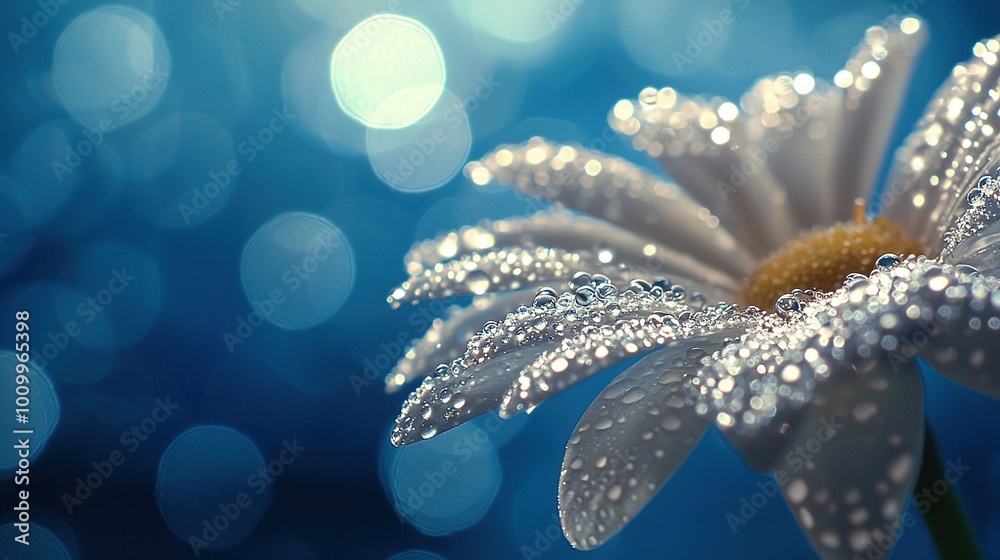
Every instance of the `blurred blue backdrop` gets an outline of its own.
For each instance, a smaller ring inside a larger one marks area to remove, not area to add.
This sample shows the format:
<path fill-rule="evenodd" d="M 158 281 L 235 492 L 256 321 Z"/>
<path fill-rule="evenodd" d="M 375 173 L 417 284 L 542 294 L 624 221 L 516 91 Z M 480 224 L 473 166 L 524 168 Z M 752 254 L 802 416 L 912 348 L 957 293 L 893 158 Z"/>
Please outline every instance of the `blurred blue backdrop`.
<path fill-rule="evenodd" d="M 556 488 L 565 440 L 610 371 L 513 422 L 487 417 L 429 443 L 395 451 L 387 440 L 403 394 L 385 395 L 380 382 L 407 342 L 443 309 L 438 303 L 390 310 L 384 296 L 406 276 L 401 260 L 410 244 L 442 230 L 531 211 L 536 205 L 505 190 L 475 188 L 459 173 L 464 162 L 504 142 L 520 142 L 536 134 L 607 151 L 653 167 L 652 162 L 612 134 L 605 117 L 616 100 L 635 96 L 644 87 L 670 85 L 687 94 L 711 93 L 736 99 L 759 75 L 806 68 L 830 80 L 867 27 L 891 15 L 917 13 L 930 24 L 931 37 L 907 95 L 893 145 L 898 145 L 953 64 L 968 58 L 974 41 L 1000 33 L 1000 5 L 990 0 L 804 3 L 791 0 L 628 1 L 550 0 L 418 2 L 414 0 L 137 0 L 116 5 L 84 0 L 15 0 L 0 7 L 0 123 L 0 314 L 1 352 L 0 555 L 12 558 L 366 558 L 422 559 L 507 558 L 809 558 L 812 553 L 782 500 L 770 500 L 735 534 L 727 521 L 766 479 L 749 471 L 713 432 L 642 515 L 608 545 L 587 555 L 571 550 L 557 529 Z M 957 485 L 990 558 L 1000 553 L 1000 404 L 927 374 L 928 413 L 945 457 L 971 467 Z M 15 311 L 29 309 L 33 347 L 30 488 L 31 547 L 16 545 L 13 440 Z M 727 7 L 737 16 L 683 68 L 671 57 Z M 894 558 L 934 558 L 926 528 L 918 523 L 900 539 Z M 350 48 L 374 42 L 401 87 L 386 94 L 386 77 Z M 331 77 L 331 57 L 346 60 Z"/>

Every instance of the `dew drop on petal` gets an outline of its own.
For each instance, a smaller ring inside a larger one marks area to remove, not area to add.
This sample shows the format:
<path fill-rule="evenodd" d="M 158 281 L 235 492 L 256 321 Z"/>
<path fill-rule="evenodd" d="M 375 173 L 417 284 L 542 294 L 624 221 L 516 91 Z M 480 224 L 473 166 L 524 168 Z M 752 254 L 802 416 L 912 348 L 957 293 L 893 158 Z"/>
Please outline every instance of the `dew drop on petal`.
<path fill-rule="evenodd" d="M 424 439 L 428 439 L 432 437 L 437 434 L 437 428 L 435 422 L 426 422 L 421 426 L 420 435 Z"/>
<path fill-rule="evenodd" d="M 646 392 L 641 388 L 637 387 L 633 387 L 625 392 L 619 399 L 622 404 L 632 404 L 641 400 L 646 396 Z"/>
<path fill-rule="evenodd" d="M 902 262 L 901 258 L 895 254 L 891 253 L 886 253 L 877 259 L 875 264 L 878 270 L 883 273 L 888 273 Z"/>
<path fill-rule="evenodd" d="M 481 295 L 486 293 L 489 289 L 491 281 L 488 275 L 484 272 L 480 270 L 473 270 L 467 276 L 465 282 L 470 292 L 476 295 Z"/>

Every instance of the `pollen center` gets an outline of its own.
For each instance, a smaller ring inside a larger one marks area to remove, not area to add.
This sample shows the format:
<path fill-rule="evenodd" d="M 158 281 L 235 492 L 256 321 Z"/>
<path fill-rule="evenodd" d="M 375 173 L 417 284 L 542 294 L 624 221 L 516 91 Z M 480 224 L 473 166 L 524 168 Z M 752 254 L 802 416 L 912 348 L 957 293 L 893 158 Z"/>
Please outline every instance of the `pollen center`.
<path fill-rule="evenodd" d="M 840 287 L 845 277 L 851 273 L 870 273 L 877 258 L 886 253 L 894 253 L 904 256 L 924 253 L 920 244 L 906 235 L 898 225 L 880 218 L 873 221 L 859 220 L 855 223 L 842 223 L 823 230 L 813 230 L 794 237 L 784 247 L 765 258 L 749 277 L 743 295 L 744 305 L 754 305 L 766 310 L 772 309 L 777 298 L 796 289 L 832 291 Z"/>

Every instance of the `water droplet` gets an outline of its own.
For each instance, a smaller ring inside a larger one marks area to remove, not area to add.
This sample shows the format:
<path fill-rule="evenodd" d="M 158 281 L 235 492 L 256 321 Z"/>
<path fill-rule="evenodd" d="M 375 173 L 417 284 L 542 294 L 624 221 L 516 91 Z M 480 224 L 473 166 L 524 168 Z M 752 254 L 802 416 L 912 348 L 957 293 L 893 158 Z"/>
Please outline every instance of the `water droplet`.
<path fill-rule="evenodd" d="M 447 403 L 451 400 L 452 396 L 451 390 L 448 387 L 441 389 L 439 393 L 439 397 L 442 403 Z"/>
<path fill-rule="evenodd" d="M 798 298 L 791 294 L 786 294 L 781 296 L 776 300 L 775 307 L 775 312 L 781 315 L 786 316 L 791 313 L 801 311 L 801 304 Z"/>
<path fill-rule="evenodd" d="M 575 300 L 578 305 L 588 305 L 594 302 L 597 297 L 597 293 L 593 288 L 588 285 L 585 285 L 575 289 Z"/>
<path fill-rule="evenodd" d="M 967 195 L 967 201 L 970 206 L 975 207 L 983 206 L 986 202 L 985 197 L 983 190 L 977 187 L 973 187 Z"/>
<path fill-rule="evenodd" d="M 633 292 L 640 293 L 649 292 L 652 287 L 650 283 L 644 280 L 640 279 L 634 279 L 629 282 L 629 287 Z"/>
<path fill-rule="evenodd" d="M 622 404 L 632 404 L 639 401 L 645 397 L 646 393 L 644 390 L 638 387 L 633 387 L 625 392 L 619 399 Z"/>
<path fill-rule="evenodd" d="M 424 419 L 428 419 L 431 415 L 432 409 L 429 403 L 424 403 L 421 407 L 420 411 L 421 415 Z"/>
<path fill-rule="evenodd" d="M 869 282 L 869 278 L 863 274 L 855 273 L 849 273 L 845 278 L 843 282 L 843 287 L 846 289 L 851 289 L 858 286 L 867 285 Z"/>
<path fill-rule="evenodd" d="M 463 393 L 459 392 L 456 392 L 453 398 L 452 407 L 455 409 L 460 409 L 464 407 L 466 403 L 466 399 Z"/>
<path fill-rule="evenodd" d="M 476 295 L 480 295 L 484 294 L 489 290 L 491 281 L 488 275 L 481 270 L 475 270 L 468 273 L 465 281 L 466 285 L 471 292 Z"/>
<path fill-rule="evenodd" d="M 675 431 L 680 428 L 681 424 L 681 420 L 675 416 L 666 416 L 661 422 L 661 426 L 665 429 L 669 431 Z"/>
<path fill-rule="evenodd" d="M 960 264 L 955 266 L 955 272 L 959 274 L 972 275 L 979 275 L 980 273 L 976 268 L 970 265 L 966 264 Z"/>
<path fill-rule="evenodd" d="M 616 484 L 609 488 L 607 495 L 607 499 L 613 502 L 618 501 L 621 497 L 623 493 L 622 485 Z"/>
<path fill-rule="evenodd" d="M 557 294 L 554 289 L 547 287 L 542 287 L 537 292 L 533 300 L 533 306 L 537 308 L 550 308 L 555 306 L 557 299 Z"/>
<path fill-rule="evenodd" d="M 595 287 L 610 283 L 610 278 L 602 274 L 593 274 L 591 281 L 591 285 Z"/>
<path fill-rule="evenodd" d="M 598 430 L 604 430 L 609 428 L 613 425 L 613 421 L 612 416 L 606 415 L 598 419 L 594 424 L 594 428 Z"/>
<path fill-rule="evenodd" d="M 613 284 L 609 283 L 598 284 L 596 290 L 598 298 L 605 301 L 614 299 L 617 295 L 617 288 Z"/>
<path fill-rule="evenodd" d="M 536 331 L 540 331 L 544 330 L 547 326 L 547 320 L 543 317 L 536 317 L 531 323 L 531 328 Z"/>
<path fill-rule="evenodd" d="M 678 284 L 676 284 L 670 287 L 670 292 L 673 298 L 679 300 L 684 298 L 686 293 L 684 287 Z"/>
<path fill-rule="evenodd" d="M 420 436 L 424 439 L 428 439 L 434 436 L 437 432 L 437 428 L 435 422 L 426 422 L 421 426 Z"/>
<path fill-rule="evenodd" d="M 883 273 L 887 273 L 896 267 L 899 266 L 902 261 L 900 257 L 892 253 L 887 253 L 876 259 L 876 268 Z"/>
<path fill-rule="evenodd" d="M 591 279 L 591 275 L 585 272 L 581 271 L 574 274 L 569 283 L 570 288 L 575 291 L 579 288 L 590 285 Z"/>

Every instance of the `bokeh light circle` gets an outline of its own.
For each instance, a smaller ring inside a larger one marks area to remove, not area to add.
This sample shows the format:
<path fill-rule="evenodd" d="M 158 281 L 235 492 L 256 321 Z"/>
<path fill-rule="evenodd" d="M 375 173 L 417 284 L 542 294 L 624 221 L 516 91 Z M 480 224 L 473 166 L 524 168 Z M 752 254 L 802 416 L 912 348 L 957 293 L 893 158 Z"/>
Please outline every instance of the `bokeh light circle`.
<path fill-rule="evenodd" d="M 14 550 L 13 546 L 18 547 L 17 552 L 12 558 L 19 560 L 73 560 L 74 556 L 59 538 L 45 527 L 37 522 L 32 522 L 30 526 L 29 546 L 14 544 L 14 538 L 24 533 L 11 522 L 0 526 L 0 542 L 4 543 L 5 550 Z"/>
<path fill-rule="evenodd" d="M 244 291 L 255 313 L 278 327 L 290 330 L 306 329 L 326 321 L 341 307 L 353 288 L 355 273 L 355 263 L 352 251 L 347 239 L 335 225 L 320 216 L 303 212 L 287 212 L 274 217 L 258 229 L 246 244 L 241 260 L 241 278 Z"/>
<path fill-rule="evenodd" d="M 4 372 L 0 379 L 0 404 L 10 413 L 3 416 L 0 444 L 6 450 L 14 450 L 19 438 L 29 437 L 31 441 L 31 461 L 34 462 L 40 458 L 51 435 L 57 426 L 60 415 L 60 404 L 55 390 L 45 371 L 32 362 L 28 362 L 27 384 L 19 384 L 16 366 L 20 363 L 14 353 L 7 351 L 0 351 L 0 372 Z M 0 479 L 7 479 L 12 477 L 18 468 L 18 457 L 15 451 L 0 454 Z M 14 414 L 16 408 L 29 408 L 28 422 L 24 424 L 17 423 Z M 22 396 L 27 399 L 27 407 L 22 406 L 17 400 L 21 395 L 17 392 L 18 384 L 27 388 L 27 394 Z M 18 429 L 30 429 L 34 432 L 29 435 L 20 435 L 12 432 Z M 34 323 L 28 319 L 29 326 Z"/>
<path fill-rule="evenodd" d="M 56 92 L 65 109 L 81 123 L 104 134 L 144 116 L 157 104 L 166 89 L 171 67 L 171 57 L 162 33 L 151 18 L 139 10 L 121 5 L 108 5 L 83 13 L 71 22 L 61 34 L 54 48 L 52 78 Z"/>
<path fill-rule="evenodd" d="M 400 448 L 384 447 L 380 465 L 384 469 L 383 480 L 398 515 L 423 533 L 432 536 L 447 535 L 473 526 L 486 514 L 495 499 L 502 481 L 502 472 L 495 446 L 486 432 L 480 428 L 468 425 L 462 425 L 425 442 Z"/>
<path fill-rule="evenodd" d="M 249 437 L 231 428 L 217 425 L 201 425 L 183 432 L 170 444 L 161 457 L 156 485 L 156 497 L 162 516 L 175 535 L 199 550 L 223 548 L 237 544 L 249 534 L 270 506 L 273 494 L 273 478 L 267 475 L 267 466 L 259 449 Z"/>
<path fill-rule="evenodd" d="M 451 180 L 461 170 L 469 156 L 472 140 L 472 134 L 468 116 L 461 100 L 446 90 L 441 98 L 425 116 L 411 126 L 399 129 L 369 128 L 366 138 L 369 160 L 377 176 L 390 187 L 405 192 L 422 192 L 442 186 Z"/>
<path fill-rule="evenodd" d="M 380 14 L 365 19 L 350 30 L 335 47 L 331 58 L 330 77 L 335 96 L 341 109 L 353 118 L 369 126 L 381 128 L 401 128 L 414 123 L 430 111 L 443 92 L 446 74 L 443 54 L 434 35 L 421 23 L 410 18 L 389 14 Z"/>

